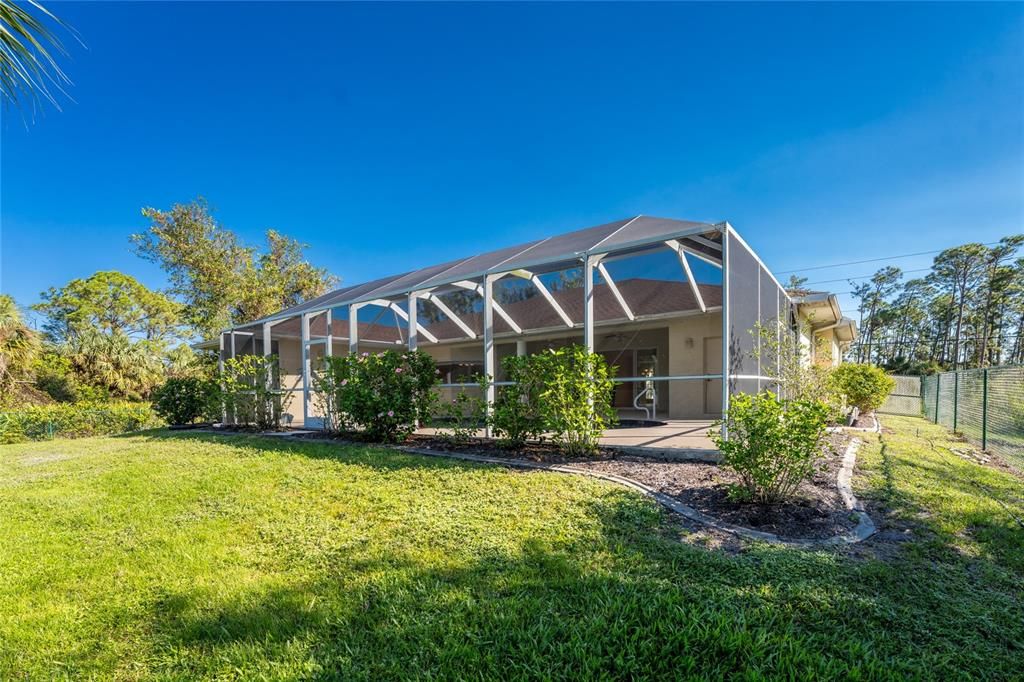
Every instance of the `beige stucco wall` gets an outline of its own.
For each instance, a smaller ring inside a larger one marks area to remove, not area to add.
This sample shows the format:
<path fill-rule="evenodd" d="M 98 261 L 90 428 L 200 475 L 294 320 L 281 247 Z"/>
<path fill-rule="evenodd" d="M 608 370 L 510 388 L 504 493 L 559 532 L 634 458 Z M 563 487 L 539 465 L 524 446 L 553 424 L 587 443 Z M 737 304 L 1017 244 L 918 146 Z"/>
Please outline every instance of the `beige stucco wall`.
<path fill-rule="evenodd" d="M 701 375 L 705 373 L 705 351 L 719 360 L 710 368 L 714 374 L 721 371 L 721 347 L 722 325 L 720 312 L 705 315 L 672 319 L 668 326 L 669 364 L 668 373 L 673 376 Z M 720 416 L 721 402 L 721 380 L 671 381 L 669 388 L 669 417 L 677 419 L 711 418 Z M 704 402 L 706 392 L 709 396 L 707 410 Z M 715 394 L 719 397 L 716 401 L 711 396 Z"/>
<path fill-rule="evenodd" d="M 657 374 L 662 375 L 704 375 L 704 345 L 709 344 L 713 358 L 721 357 L 721 317 L 718 312 L 656 322 L 603 326 L 595 330 L 596 351 L 639 350 L 654 350 L 657 355 Z M 720 416 L 716 411 L 705 412 L 705 380 L 658 382 L 656 388 L 659 394 L 657 416 L 678 419 L 702 419 Z M 298 339 L 285 338 L 277 340 L 280 357 L 282 387 L 293 389 L 291 402 L 285 411 L 292 416 L 291 426 L 302 426 L 303 416 L 300 343 Z M 420 348 L 428 353 L 438 362 L 463 361 L 482 362 L 483 344 L 479 341 L 462 344 L 421 344 Z M 527 339 L 525 351 L 532 354 L 548 348 L 583 342 L 579 329 Z M 504 379 L 500 369 L 502 357 L 517 353 L 517 344 L 515 339 L 498 339 L 495 345 L 498 380 Z M 721 384 L 716 380 L 708 391 L 720 397 Z M 314 367 L 322 348 L 314 345 L 311 350 Z M 320 415 L 315 400 L 311 400 L 310 416 Z M 445 389 L 441 395 L 450 399 L 458 389 Z M 340 347 L 335 343 L 335 352 L 347 352 L 347 346 Z M 717 409 L 721 402 L 718 397 L 711 406 Z M 361 350 L 372 351 L 380 349 L 366 346 Z M 720 358 L 713 370 L 720 371 Z"/>

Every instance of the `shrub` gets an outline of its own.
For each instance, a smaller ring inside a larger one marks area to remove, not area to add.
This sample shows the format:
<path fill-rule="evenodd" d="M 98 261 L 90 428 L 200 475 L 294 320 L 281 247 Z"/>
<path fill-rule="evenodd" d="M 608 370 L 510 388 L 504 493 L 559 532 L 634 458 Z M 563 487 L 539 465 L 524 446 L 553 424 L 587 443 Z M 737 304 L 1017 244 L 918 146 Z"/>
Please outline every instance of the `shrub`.
<path fill-rule="evenodd" d="M 162 386 L 154 390 L 152 397 L 154 408 L 157 414 L 170 424 L 181 425 L 193 423 L 200 418 L 210 421 L 218 420 L 221 407 L 219 386 L 216 381 L 194 377 L 169 378 Z"/>
<path fill-rule="evenodd" d="M 220 379 L 220 397 L 229 421 L 237 425 L 252 425 L 265 430 L 279 428 L 282 414 L 291 400 L 291 392 L 279 390 L 280 380 L 279 362 L 276 356 L 247 355 L 225 360 L 224 371 Z"/>
<path fill-rule="evenodd" d="M 604 430 L 616 422 L 616 414 L 612 406 L 612 372 L 602 355 L 588 352 L 582 345 L 572 345 L 531 356 L 529 363 L 529 372 L 536 387 L 536 394 L 545 429 L 552 432 L 554 439 L 569 455 L 580 456 L 593 453 Z"/>
<path fill-rule="evenodd" d="M 148 403 L 119 403 L 97 404 L 89 403 L 59 404 L 25 407 L 0 414 L 0 442 L 11 443 L 29 440 L 42 440 L 54 437 L 73 438 L 107 435 L 158 427 L 162 423 Z"/>
<path fill-rule="evenodd" d="M 811 362 L 810 350 L 799 341 L 800 333 L 810 335 L 806 323 L 800 322 L 801 329 L 793 330 L 783 323 L 763 324 L 758 322 L 751 332 L 757 342 L 751 354 L 764 368 L 776 368 L 776 372 L 767 369 L 764 374 L 776 374 L 780 382 L 782 397 L 791 400 L 818 402 L 828 407 L 828 423 L 839 423 L 846 411 L 847 406 L 831 379 L 832 369 L 829 365 Z"/>
<path fill-rule="evenodd" d="M 414 430 L 417 422 L 428 418 L 436 398 L 437 370 L 433 358 L 421 351 L 402 352 L 388 350 L 380 353 L 328 357 L 315 382 L 316 390 L 320 392 L 329 427 L 335 429 L 361 427 L 369 439 L 381 442 L 396 442 L 404 439 Z"/>
<path fill-rule="evenodd" d="M 68 357 L 51 351 L 42 354 L 37 358 L 34 366 L 35 386 L 58 402 L 84 402 L 101 403 L 108 402 L 110 398 L 109 390 L 105 387 L 91 385 L 82 383 L 77 376 Z"/>
<path fill-rule="evenodd" d="M 482 396 L 472 395 L 463 389 L 451 400 L 440 400 L 437 415 L 443 422 L 443 430 L 437 431 L 437 437 L 452 444 L 459 445 L 469 443 L 474 437 L 477 431 L 486 420 L 485 408 L 486 402 Z M 486 392 L 486 382 L 482 382 L 482 389 Z"/>
<path fill-rule="evenodd" d="M 882 405 L 895 386 L 895 380 L 878 367 L 864 364 L 845 363 L 834 369 L 831 374 L 831 381 L 837 391 L 842 394 L 850 405 L 858 408 L 861 412 L 868 413 L 873 411 Z"/>
<path fill-rule="evenodd" d="M 487 423 L 502 444 L 513 447 L 521 447 L 527 440 L 540 438 L 545 429 L 542 400 L 541 361 L 536 360 L 537 356 L 507 356 L 501 362 L 507 381 L 513 382 L 513 385 L 496 387 L 496 398 Z M 486 391 L 488 381 L 482 381 L 482 388 Z"/>
<path fill-rule="evenodd" d="M 727 441 L 720 433 L 712 435 L 724 458 L 724 464 L 737 473 L 741 481 L 740 497 L 762 503 L 779 502 L 791 496 L 801 482 L 812 475 L 816 461 L 821 455 L 829 407 L 820 402 L 801 400 L 781 400 L 773 393 L 765 391 L 757 395 L 738 394 L 732 397 L 727 411 L 721 424 L 728 434 Z"/>

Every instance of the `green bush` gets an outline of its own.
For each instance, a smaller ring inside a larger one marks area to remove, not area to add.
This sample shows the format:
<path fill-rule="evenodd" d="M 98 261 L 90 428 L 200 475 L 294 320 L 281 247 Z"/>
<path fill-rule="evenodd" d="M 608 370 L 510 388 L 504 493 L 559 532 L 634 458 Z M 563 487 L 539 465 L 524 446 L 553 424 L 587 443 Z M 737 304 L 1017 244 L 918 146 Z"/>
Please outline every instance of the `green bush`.
<path fill-rule="evenodd" d="M 844 363 L 832 370 L 830 378 L 837 391 L 844 396 L 848 404 L 859 409 L 862 413 L 870 413 L 882 405 L 895 386 L 895 380 L 878 367 L 865 364 Z"/>
<path fill-rule="evenodd" d="M 536 387 L 536 395 L 545 430 L 552 432 L 554 440 L 571 456 L 591 455 L 596 449 L 603 431 L 616 423 L 616 412 L 612 406 L 613 372 L 602 355 L 588 352 L 584 346 L 572 345 L 531 356 L 529 364 L 529 372 Z"/>
<path fill-rule="evenodd" d="M 737 492 L 742 499 L 764 503 L 775 503 L 789 498 L 799 485 L 813 474 L 816 461 L 820 458 L 829 410 L 828 406 L 818 401 L 794 400 L 781 400 L 773 393 L 765 391 L 757 395 L 739 394 L 732 397 L 721 424 L 728 434 L 728 440 L 719 433 L 712 436 L 724 458 L 722 462 L 739 476 L 742 486 Z"/>
<path fill-rule="evenodd" d="M 486 421 L 485 398 L 479 395 L 473 395 L 464 390 L 460 390 L 452 400 L 439 400 L 435 414 L 441 421 L 440 428 L 437 432 L 437 437 L 454 445 L 461 445 L 471 442 L 479 429 Z M 486 392 L 486 383 L 482 382 L 482 389 Z"/>
<path fill-rule="evenodd" d="M 493 433 L 503 444 L 513 447 L 522 446 L 527 440 L 538 439 L 545 430 L 545 423 L 542 402 L 541 368 L 536 356 L 507 356 L 502 361 L 502 367 L 506 378 L 512 385 L 496 387 L 496 398 L 487 422 Z M 483 381 L 482 388 L 486 390 L 487 382 Z"/>
<path fill-rule="evenodd" d="M 168 423 L 176 425 L 192 424 L 198 420 L 215 421 L 220 418 L 221 406 L 219 386 L 216 381 L 194 377 L 169 378 L 163 385 L 153 391 L 152 400 L 155 412 Z"/>
<path fill-rule="evenodd" d="M 328 428 L 342 430 L 361 427 L 369 439 L 380 442 L 397 442 L 405 439 L 415 428 L 417 421 L 426 421 L 437 398 L 434 388 L 438 382 L 436 364 L 429 355 L 421 351 L 402 352 L 388 350 L 380 353 L 326 357 L 324 366 L 315 379 L 315 386 L 325 411 Z"/>
<path fill-rule="evenodd" d="M 241 426 L 250 425 L 265 431 L 280 427 L 281 417 L 291 400 L 291 392 L 279 390 L 280 378 L 278 358 L 273 356 L 245 355 L 226 360 L 219 382 L 219 392 L 224 411 L 230 423 Z"/>
<path fill-rule="evenodd" d="M 31 406 L 0 413 L 0 442 L 11 443 L 32 440 L 42 440 L 56 437 L 73 438 L 116 434 L 161 426 L 162 423 L 149 404 L 137 403 L 78 403 Z"/>
<path fill-rule="evenodd" d="M 52 351 L 44 353 L 37 358 L 34 365 L 35 386 L 55 400 L 68 403 L 83 402 L 104 403 L 110 401 L 110 394 L 107 388 L 83 383 L 78 377 L 68 357 Z"/>

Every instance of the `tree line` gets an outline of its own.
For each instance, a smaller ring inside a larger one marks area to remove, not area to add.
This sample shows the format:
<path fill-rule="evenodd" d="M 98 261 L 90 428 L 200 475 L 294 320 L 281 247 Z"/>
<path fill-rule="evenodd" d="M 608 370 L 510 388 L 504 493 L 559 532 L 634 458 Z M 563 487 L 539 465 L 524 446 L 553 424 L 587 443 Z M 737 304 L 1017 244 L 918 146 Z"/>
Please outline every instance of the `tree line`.
<path fill-rule="evenodd" d="M 1024 235 L 1003 237 L 995 244 L 968 243 L 944 250 L 935 257 L 926 276 L 906 279 L 900 268 L 892 266 L 881 268 L 866 282 L 850 282 L 857 303 L 859 338 L 849 351 L 849 360 L 876 364 L 898 373 L 929 374 L 937 371 L 1024 363 L 1024 259 L 1021 255 Z M 805 280 L 791 282 L 799 289 Z"/>
<path fill-rule="evenodd" d="M 262 317 L 321 294 L 336 286 L 337 278 L 306 261 L 303 244 L 276 231 L 267 229 L 262 247 L 245 244 L 234 232 L 219 223 L 202 198 L 164 210 L 146 208 L 141 211 L 149 226 L 128 238 L 136 255 L 161 267 L 170 283 L 166 290 L 151 290 L 129 274 L 106 270 L 47 289 L 30 308 L 43 318 L 39 332 L 30 327 L 12 297 L 0 294 L 0 405 L 54 401 L 65 402 L 144 399 L 169 376 L 209 374 L 217 361 L 213 355 L 193 352 L 190 343 L 212 337 L 228 326 Z"/>

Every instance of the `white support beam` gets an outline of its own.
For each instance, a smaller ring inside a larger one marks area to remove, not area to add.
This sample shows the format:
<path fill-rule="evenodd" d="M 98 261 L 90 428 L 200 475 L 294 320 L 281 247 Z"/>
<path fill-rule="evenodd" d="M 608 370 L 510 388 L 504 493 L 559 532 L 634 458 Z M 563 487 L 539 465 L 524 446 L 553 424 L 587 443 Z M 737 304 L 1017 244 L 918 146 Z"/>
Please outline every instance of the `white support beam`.
<path fill-rule="evenodd" d="M 676 250 L 677 255 L 693 294 L 700 308 L 701 312 L 706 312 L 707 308 L 688 261 L 687 253 L 682 247 Z"/>
<path fill-rule="evenodd" d="M 498 314 L 513 330 L 516 334 L 522 334 L 523 330 L 511 317 L 498 302 L 494 301 L 492 296 L 491 303 L 493 308 L 493 312 Z M 464 281 L 453 282 L 453 286 L 474 291 L 480 296 L 484 296 L 484 290 L 481 285 L 471 281 L 462 280 Z"/>
<path fill-rule="evenodd" d="M 351 304 L 349 307 L 348 319 L 349 335 L 349 354 L 355 354 L 358 352 L 358 312 L 363 304 Z"/>
<path fill-rule="evenodd" d="M 417 350 L 418 330 L 418 298 L 414 291 L 408 295 L 408 311 L 406 318 L 408 329 L 408 350 L 413 351 Z M 434 340 L 436 344 L 436 337 Z"/>
<path fill-rule="evenodd" d="M 326 310 L 326 332 L 325 355 L 327 357 L 333 356 L 333 313 L 331 309 Z"/>
<path fill-rule="evenodd" d="M 263 353 L 264 358 L 269 358 L 272 354 L 272 350 L 271 329 L 272 323 L 268 322 L 264 322 L 262 325 Z M 273 373 L 269 371 L 269 363 L 267 363 L 266 372 L 265 387 L 268 391 L 273 389 Z"/>
<path fill-rule="evenodd" d="M 698 251 L 674 239 L 671 239 L 664 242 L 668 247 L 674 250 L 684 250 L 689 254 L 714 266 L 720 269 L 724 268 L 722 262 L 706 254 Z"/>
<path fill-rule="evenodd" d="M 570 328 L 574 326 L 573 322 L 554 298 L 550 291 L 539 277 L 535 274 L 527 270 L 519 269 L 507 273 L 530 281 L 544 297 L 563 321 Z"/>
<path fill-rule="evenodd" d="M 476 338 L 475 332 L 436 295 L 431 293 L 427 295 L 427 299 L 443 313 L 457 326 L 465 333 L 468 338 Z"/>
<path fill-rule="evenodd" d="M 406 321 L 410 321 L 410 315 L 394 302 L 389 302 L 390 309 L 398 316 Z M 415 322 L 415 329 L 430 341 L 433 343 L 437 343 L 438 339 L 421 325 Z"/>
<path fill-rule="evenodd" d="M 487 385 L 485 393 L 486 424 L 490 422 L 490 416 L 493 412 L 496 395 L 494 383 L 496 378 L 493 315 L 495 304 L 493 300 L 493 278 L 485 274 L 483 288 L 483 295 L 484 301 L 483 312 L 484 364 L 484 374 L 487 379 Z M 490 427 L 486 426 L 486 435 L 490 437 Z"/>
<path fill-rule="evenodd" d="M 302 387 L 303 403 L 303 421 L 304 427 L 308 427 L 309 415 L 310 371 L 309 343 L 310 337 L 310 326 L 309 321 L 310 317 L 308 313 L 304 313 L 301 317 L 300 333 L 301 337 Z"/>
<path fill-rule="evenodd" d="M 589 353 L 593 353 L 595 349 L 594 322 L 594 300 L 593 277 L 594 266 L 595 262 L 599 262 L 599 257 L 587 256 L 584 261 L 583 266 L 584 314 L 583 324 L 584 334 L 584 345 Z"/>
<path fill-rule="evenodd" d="M 730 307 L 729 266 L 729 235 L 727 231 L 723 231 L 722 274 L 722 303 L 721 307 L 722 329 L 722 396 L 721 405 L 724 417 L 729 408 L 730 388 L 730 348 L 731 344 Z M 728 440 L 728 433 L 724 422 L 721 428 L 722 437 Z"/>
<path fill-rule="evenodd" d="M 551 293 L 537 275 L 533 275 L 531 281 L 552 307 L 563 321 L 567 327 L 573 327 L 574 323 L 561 306 L 557 302 Z"/>
<path fill-rule="evenodd" d="M 613 295 L 620 305 L 627 318 L 631 321 L 635 320 L 635 316 L 602 262 L 597 262 L 597 268 L 602 277 L 605 281 Z"/>

